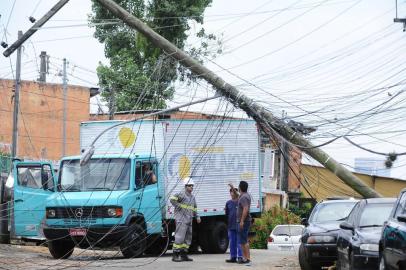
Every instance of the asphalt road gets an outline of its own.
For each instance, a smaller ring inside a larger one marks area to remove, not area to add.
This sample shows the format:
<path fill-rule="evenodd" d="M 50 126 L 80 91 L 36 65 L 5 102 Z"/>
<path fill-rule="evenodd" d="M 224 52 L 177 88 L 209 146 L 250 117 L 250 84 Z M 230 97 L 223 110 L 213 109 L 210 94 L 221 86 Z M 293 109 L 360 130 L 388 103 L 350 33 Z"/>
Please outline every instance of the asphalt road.
<path fill-rule="evenodd" d="M 226 269 L 251 269 L 266 270 L 270 269 L 293 270 L 299 270 L 297 257 L 293 253 L 270 252 L 266 250 L 252 250 L 252 266 L 248 266 L 226 263 L 225 260 L 229 254 L 218 254 L 214 255 L 202 254 L 195 254 L 190 256 L 195 261 L 176 263 L 171 261 L 171 251 L 160 257 L 146 257 L 134 259 L 124 259 L 119 251 L 113 251 L 87 250 L 75 249 L 73 256 L 66 260 L 56 260 L 51 257 L 46 247 L 8 245 L 0 245 L 0 269 L 82 269 L 166 269 L 189 269 L 193 268 L 194 270 L 213 269 L 219 270 Z"/>

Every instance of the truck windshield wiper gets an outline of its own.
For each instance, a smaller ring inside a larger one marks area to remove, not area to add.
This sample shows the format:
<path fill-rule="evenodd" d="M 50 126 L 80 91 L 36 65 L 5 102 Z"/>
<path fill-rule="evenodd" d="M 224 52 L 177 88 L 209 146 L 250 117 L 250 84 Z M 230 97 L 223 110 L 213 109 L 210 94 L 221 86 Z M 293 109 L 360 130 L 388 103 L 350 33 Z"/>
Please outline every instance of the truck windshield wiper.
<path fill-rule="evenodd" d="M 63 191 L 72 192 L 77 191 L 81 191 L 81 189 L 79 187 L 75 186 L 68 186 L 70 187 L 66 187 L 61 190 Z"/>
<path fill-rule="evenodd" d="M 384 225 L 373 224 L 371 225 L 365 225 L 359 227 L 361 228 L 376 227 L 381 227 Z"/>
<path fill-rule="evenodd" d="M 94 190 L 107 191 L 111 191 L 111 189 L 106 187 L 94 187 L 86 189 L 89 190 Z"/>

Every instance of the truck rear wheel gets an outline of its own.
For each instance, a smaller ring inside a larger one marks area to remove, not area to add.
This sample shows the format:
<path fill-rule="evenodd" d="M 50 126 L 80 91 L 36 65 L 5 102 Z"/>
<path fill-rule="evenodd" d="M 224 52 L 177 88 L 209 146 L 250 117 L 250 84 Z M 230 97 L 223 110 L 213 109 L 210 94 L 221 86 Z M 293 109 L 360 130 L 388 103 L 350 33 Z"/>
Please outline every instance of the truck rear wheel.
<path fill-rule="evenodd" d="M 214 253 L 221 254 L 226 252 L 229 244 L 228 235 L 227 225 L 223 222 L 221 221 L 217 221 L 219 222 L 216 222 L 214 227 L 212 231 L 212 236 L 210 240 L 210 243 L 212 247 L 212 252 Z"/>
<path fill-rule="evenodd" d="M 69 240 L 52 240 L 48 242 L 48 248 L 53 258 L 58 259 L 65 259 L 69 258 L 72 254 L 75 246 L 74 242 Z"/>
<path fill-rule="evenodd" d="M 128 231 L 125 235 L 120 246 L 120 249 L 122 253 L 125 258 L 133 258 L 141 256 L 144 252 L 146 247 L 145 242 L 146 244 L 146 233 L 144 229 L 140 224 L 134 223 L 129 226 Z"/>
<path fill-rule="evenodd" d="M 202 232 L 199 236 L 199 243 L 203 253 L 213 253 L 218 254 L 225 253 L 227 250 L 229 242 L 228 239 L 228 235 L 227 226 L 224 222 L 220 221 L 216 221 L 213 226 L 209 229 Z"/>

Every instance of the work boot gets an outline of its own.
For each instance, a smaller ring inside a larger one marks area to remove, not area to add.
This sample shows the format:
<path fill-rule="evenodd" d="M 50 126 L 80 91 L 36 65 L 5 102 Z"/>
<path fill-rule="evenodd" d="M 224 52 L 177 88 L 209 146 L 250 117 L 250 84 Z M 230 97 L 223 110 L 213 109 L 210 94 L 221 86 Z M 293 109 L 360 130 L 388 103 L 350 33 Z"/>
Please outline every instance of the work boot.
<path fill-rule="evenodd" d="M 193 259 L 189 258 L 187 254 L 187 251 L 183 250 L 181 252 L 181 257 L 182 261 L 193 261 Z"/>
<path fill-rule="evenodd" d="M 173 254 L 172 261 L 177 262 L 182 262 L 183 260 L 181 256 L 180 251 L 173 251 Z"/>

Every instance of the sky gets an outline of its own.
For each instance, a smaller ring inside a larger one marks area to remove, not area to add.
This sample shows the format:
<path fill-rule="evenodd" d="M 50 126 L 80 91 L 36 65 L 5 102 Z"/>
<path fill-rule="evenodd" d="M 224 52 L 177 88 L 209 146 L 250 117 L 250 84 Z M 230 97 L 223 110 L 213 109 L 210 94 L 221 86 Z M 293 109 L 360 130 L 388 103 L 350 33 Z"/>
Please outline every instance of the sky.
<path fill-rule="evenodd" d="M 316 145 L 325 145 L 321 148 L 351 170 L 354 166 L 354 158 L 373 158 L 384 159 L 384 156 L 371 153 L 406 152 L 406 128 L 405 84 L 406 66 L 404 46 L 406 39 L 402 24 L 393 22 L 396 12 L 395 1 L 367 0 L 269 0 L 234 1 L 215 0 L 206 11 L 204 27 L 207 32 L 215 34 L 221 41 L 222 54 L 205 58 L 205 65 L 278 117 L 286 114 L 286 119 L 294 120 L 318 129 L 308 137 Z M 103 47 L 93 36 L 94 29 L 88 27 L 87 18 L 91 10 L 91 0 L 70 0 L 45 26 L 34 34 L 24 45 L 22 57 L 22 80 L 36 80 L 38 76 L 39 54 L 45 50 L 50 56 L 50 69 L 47 81 L 61 84 L 62 58 L 68 59 L 68 83 L 89 86 L 97 86 L 96 68 L 100 62 L 108 64 Z M 32 24 L 28 19 L 31 15 L 38 19 L 55 4 L 57 0 L 2 0 L 0 7 L 0 39 L 10 44 L 16 40 L 18 30 L 26 31 Z M 211 95 L 215 92 L 203 82 L 190 85 L 177 83 L 175 98 L 168 105 L 172 106 Z M 194 111 L 200 111 L 238 116 L 242 113 L 221 101 L 213 101 L 188 108 Z M 16 57 L 14 53 L 10 58 L 0 57 L 0 78 L 14 78 Z M 400 155 L 393 165 L 390 176 L 406 179 L 406 159 Z M 406 1 L 398 0 L 398 17 L 406 17 Z M 91 99 L 92 111 L 100 107 L 105 108 L 100 100 Z M 191 21 L 191 36 L 202 27 Z M 344 140 L 344 136 L 367 151 L 357 147 Z M 196 40 L 190 37 L 189 46 L 196 46 Z M 213 53 L 219 48 L 217 44 L 212 44 Z M 303 162 L 311 162 L 305 157 Z"/>

